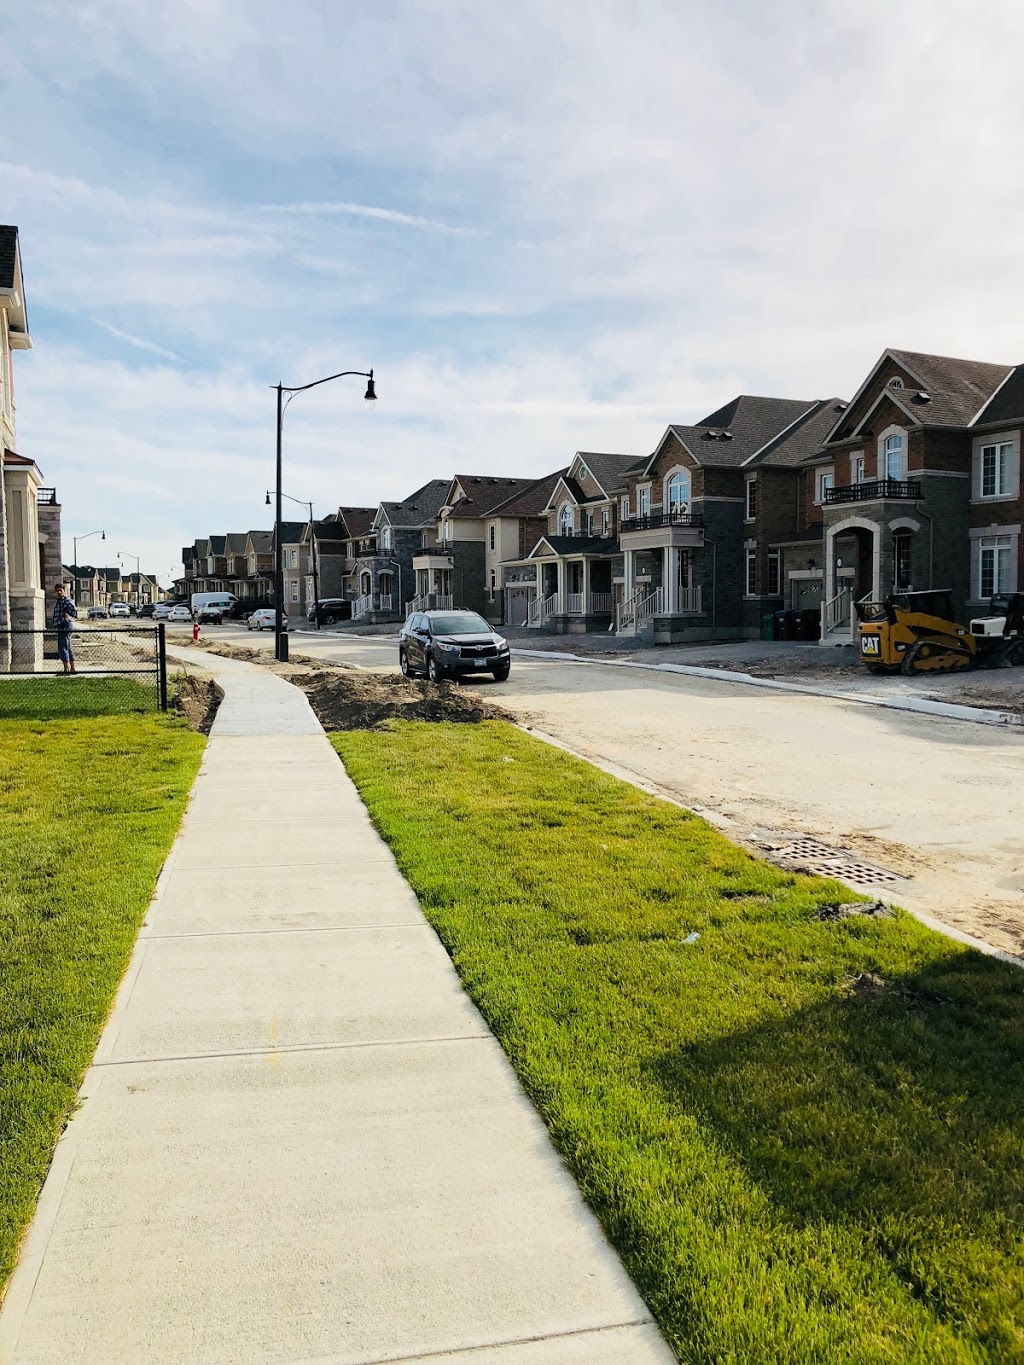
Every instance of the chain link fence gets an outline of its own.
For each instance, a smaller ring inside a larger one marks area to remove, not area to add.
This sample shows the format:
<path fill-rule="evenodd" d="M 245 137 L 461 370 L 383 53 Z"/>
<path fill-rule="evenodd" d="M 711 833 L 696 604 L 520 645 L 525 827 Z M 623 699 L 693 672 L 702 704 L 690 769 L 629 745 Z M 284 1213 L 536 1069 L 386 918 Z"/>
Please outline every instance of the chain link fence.
<path fill-rule="evenodd" d="M 151 627 L 80 624 L 68 633 L 49 630 L 0 630 L 0 718 L 33 714 L 59 715 L 106 714 L 167 709 L 167 671 L 164 627 L 162 623 Z"/>

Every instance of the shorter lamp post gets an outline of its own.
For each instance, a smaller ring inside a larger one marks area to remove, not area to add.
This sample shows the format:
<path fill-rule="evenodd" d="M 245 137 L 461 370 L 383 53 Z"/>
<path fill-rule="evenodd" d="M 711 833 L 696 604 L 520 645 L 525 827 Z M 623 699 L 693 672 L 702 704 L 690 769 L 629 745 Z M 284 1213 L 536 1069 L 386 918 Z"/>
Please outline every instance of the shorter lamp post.
<path fill-rule="evenodd" d="M 75 576 L 75 597 L 76 607 L 78 604 L 79 588 L 77 574 L 78 565 L 77 552 L 77 545 L 79 541 L 96 535 L 97 534 L 101 535 L 101 539 L 105 540 L 105 530 L 98 530 L 82 535 L 73 537 L 74 551 L 74 563 L 73 568 Z"/>
<path fill-rule="evenodd" d="M 117 556 L 120 563 L 124 558 L 131 558 L 136 560 L 136 577 L 138 581 L 135 586 L 135 605 L 137 609 L 141 604 L 141 583 L 140 556 L 135 555 L 130 552 L 117 552 Z M 130 589 L 128 595 L 130 599 L 133 594 Z"/>
<path fill-rule="evenodd" d="M 316 539 L 312 501 L 300 500 L 282 492 L 280 496 L 308 508 L 313 586 L 314 614 L 317 630 L 321 628 L 320 615 L 318 605 L 319 600 L 318 575 L 316 557 Z M 271 506 L 271 497 L 268 489 L 266 493 L 265 505 Z"/>

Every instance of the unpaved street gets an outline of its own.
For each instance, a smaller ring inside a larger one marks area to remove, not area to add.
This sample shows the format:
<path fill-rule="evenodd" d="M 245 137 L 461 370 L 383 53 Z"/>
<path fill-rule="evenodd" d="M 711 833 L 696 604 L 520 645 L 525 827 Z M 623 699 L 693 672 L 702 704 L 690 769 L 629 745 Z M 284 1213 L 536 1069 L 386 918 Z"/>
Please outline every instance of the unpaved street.
<path fill-rule="evenodd" d="M 736 836 L 746 839 L 766 831 L 812 835 L 912 879 L 890 889 L 891 898 L 1012 952 L 1024 953 L 1024 735 L 986 726 L 693 677 L 558 660 L 517 659 L 508 684 L 478 686 L 524 721 L 590 756 L 610 762 L 687 803 L 731 819 Z M 394 641 L 294 634 L 291 651 L 372 668 L 396 668 Z M 270 646 L 269 638 L 231 632 L 232 643 Z"/>

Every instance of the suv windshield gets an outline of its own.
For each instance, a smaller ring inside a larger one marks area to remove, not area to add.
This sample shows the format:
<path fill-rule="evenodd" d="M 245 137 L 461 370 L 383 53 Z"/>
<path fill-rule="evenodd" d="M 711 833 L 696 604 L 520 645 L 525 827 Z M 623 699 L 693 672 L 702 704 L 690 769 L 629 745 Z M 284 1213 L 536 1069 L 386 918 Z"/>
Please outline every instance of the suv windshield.
<path fill-rule="evenodd" d="M 455 614 L 431 615 L 429 619 L 432 632 L 436 635 L 449 635 L 485 633 L 490 634 L 492 629 L 479 615 L 469 612 Z"/>

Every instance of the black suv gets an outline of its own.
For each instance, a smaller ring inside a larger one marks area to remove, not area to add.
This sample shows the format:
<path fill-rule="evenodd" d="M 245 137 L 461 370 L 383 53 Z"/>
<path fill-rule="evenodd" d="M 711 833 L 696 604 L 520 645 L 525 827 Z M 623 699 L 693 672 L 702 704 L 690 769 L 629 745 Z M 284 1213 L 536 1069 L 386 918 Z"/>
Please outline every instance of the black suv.
<path fill-rule="evenodd" d="M 434 683 L 451 676 L 490 672 L 497 683 L 507 680 L 510 670 L 510 654 L 508 642 L 474 611 L 453 610 L 415 613 L 407 619 L 399 637 L 399 662 L 403 674 L 409 678 L 424 674 Z"/>
<path fill-rule="evenodd" d="M 311 623 L 318 615 L 320 624 L 332 625 L 339 621 L 351 620 L 352 608 L 351 600 L 342 598 L 326 598 L 318 601 L 315 605 L 311 603 L 307 610 L 307 618 Z"/>

